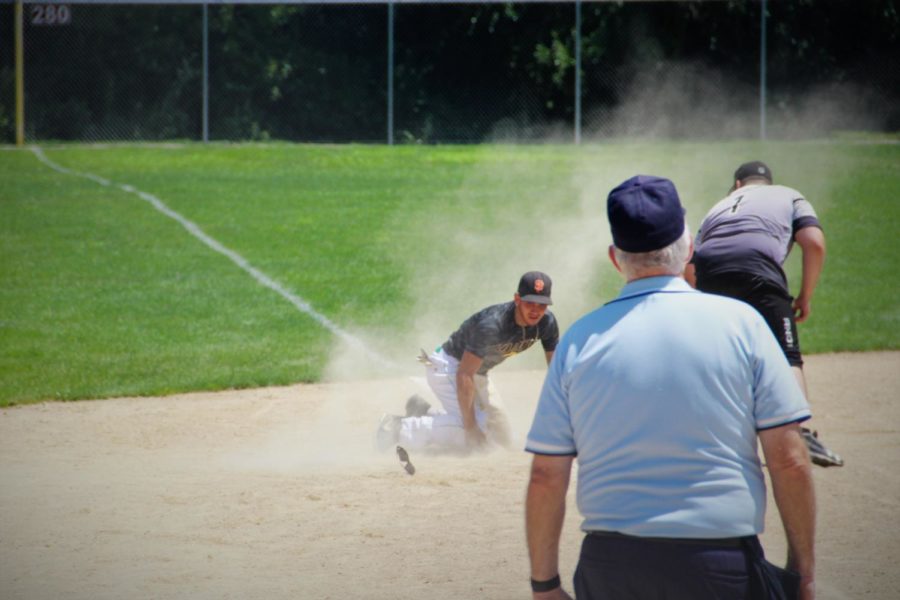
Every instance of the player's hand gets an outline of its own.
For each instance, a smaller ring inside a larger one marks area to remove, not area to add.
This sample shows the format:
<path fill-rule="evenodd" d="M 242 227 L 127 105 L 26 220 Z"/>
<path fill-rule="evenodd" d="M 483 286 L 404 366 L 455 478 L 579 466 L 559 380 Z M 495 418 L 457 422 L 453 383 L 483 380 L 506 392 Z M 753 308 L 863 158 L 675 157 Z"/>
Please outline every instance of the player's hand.
<path fill-rule="evenodd" d="M 533 592 L 533 600 L 574 600 L 562 587 L 560 587 L 546 592 Z"/>
<path fill-rule="evenodd" d="M 805 297 L 801 295 L 795 299 L 792 306 L 795 316 L 795 321 L 799 323 L 805 321 L 811 313 L 811 305 L 809 300 Z"/>
<path fill-rule="evenodd" d="M 471 450 L 478 450 L 484 448 L 487 443 L 486 435 L 477 426 L 465 429 L 466 445 Z"/>
<path fill-rule="evenodd" d="M 801 579 L 799 599 L 804 600 L 815 600 L 816 594 L 815 583 L 813 579 L 805 577 Z"/>

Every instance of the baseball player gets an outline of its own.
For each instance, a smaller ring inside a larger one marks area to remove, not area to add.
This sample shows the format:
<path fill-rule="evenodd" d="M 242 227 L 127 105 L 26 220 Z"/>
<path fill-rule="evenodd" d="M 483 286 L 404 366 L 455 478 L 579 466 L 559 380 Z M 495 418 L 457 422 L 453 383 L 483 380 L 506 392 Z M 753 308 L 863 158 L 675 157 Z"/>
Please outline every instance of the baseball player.
<path fill-rule="evenodd" d="M 737 298 L 750 304 L 760 312 L 778 340 L 804 394 L 808 396 L 796 323 L 805 321 L 811 313 L 811 302 L 825 259 L 825 237 L 814 209 L 798 190 L 774 184 L 771 169 L 764 162 L 754 161 L 740 165 L 735 172 L 729 195 L 714 205 L 705 217 L 696 236 L 694 256 L 685 273 L 686 279 L 699 290 Z M 796 241 L 802 252 L 802 281 L 798 297 L 792 298 L 789 292 L 787 279 L 782 266 Z M 843 466 L 841 457 L 827 449 L 818 439 L 817 433 L 804 428 L 803 432 L 813 462 L 821 466 Z"/>
<path fill-rule="evenodd" d="M 537 270 L 523 274 L 512 301 L 488 306 L 468 318 L 444 343 L 429 354 L 423 352 L 419 359 L 425 366 L 427 383 L 442 406 L 442 410 L 435 410 L 419 396 L 413 396 L 407 401 L 405 417 L 384 415 L 377 431 L 376 444 L 381 451 L 399 443 L 398 454 L 409 472 L 409 459 L 405 450 L 463 451 L 481 448 L 489 442 L 509 445 L 509 427 L 488 377 L 488 371 L 506 359 L 525 350 L 540 340 L 548 365 L 559 340 L 559 329 L 555 316 L 546 308 L 552 304 L 551 293 L 552 281 L 548 275 Z"/>

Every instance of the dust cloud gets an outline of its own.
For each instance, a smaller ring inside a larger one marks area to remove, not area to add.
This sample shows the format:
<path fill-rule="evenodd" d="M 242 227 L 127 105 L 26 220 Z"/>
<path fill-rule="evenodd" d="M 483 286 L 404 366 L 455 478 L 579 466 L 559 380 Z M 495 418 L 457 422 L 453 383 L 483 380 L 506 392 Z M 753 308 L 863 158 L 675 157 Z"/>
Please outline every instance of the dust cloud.
<path fill-rule="evenodd" d="M 620 94 L 614 106 L 595 109 L 585 114 L 583 139 L 597 141 L 611 138 L 638 139 L 724 140 L 765 138 L 783 140 L 821 139 L 840 131 L 881 131 L 886 126 L 887 112 L 881 109 L 890 101 L 883 93 L 848 82 L 837 81 L 812 85 L 807 90 L 785 89 L 770 84 L 766 90 L 766 112 L 762 120 L 760 113 L 760 85 L 758 67 L 739 73 L 723 72 L 695 62 L 657 61 L 626 66 L 616 87 Z"/>
<path fill-rule="evenodd" d="M 622 168 L 607 171 L 587 157 L 564 167 L 562 186 L 543 186 L 539 198 L 505 197 L 502 189 L 521 189 L 520 180 L 542 181 L 533 164 L 519 162 L 515 150 L 498 149 L 505 158 L 475 163 L 451 196 L 461 204 L 468 202 L 491 202 L 491 224 L 472 223 L 452 208 L 439 215 L 398 217 L 397 227 L 421 227 L 425 238 L 436 242 L 409 266 L 409 288 L 413 301 L 408 317 L 387 334 L 382 331 L 350 330 L 362 345 L 384 356 L 384 363 L 378 364 L 350 343 L 336 341 L 323 380 L 332 382 L 380 379 L 393 386 L 393 396 L 380 405 L 381 412 L 402 413 L 406 398 L 417 392 L 434 404 L 436 400 L 424 381 L 424 370 L 414 359 L 421 350 L 430 351 L 439 345 L 469 316 L 483 307 L 512 300 L 520 277 L 525 271 L 542 270 L 552 277 L 554 304 L 551 308 L 563 331 L 575 318 L 597 304 L 597 273 L 606 257 L 609 235 L 602 201 L 609 188 L 628 176 Z M 547 368 L 540 344 L 507 361 L 496 370 L 526 370 Z M 372 410 L 367 437 L 372 439 L 380 412 Z M 397 379 L 409 384 L 397 387 Z M 607 297 L 615 292 L 611 289 L 604 292 Z M 498 188 L 485 191 L 490 184 Z"/>
<path fill-rule="evenodd" d="M 563 332 L 580 316 L 615 296 L 623 283 L 606 258 L 610 238 L 605 212 L 605 199 L 609 189 L 638 173 L 664 176 L 674 180 L 687 210 L 688 226 L 694 231 L 708 208 L 726 194 L 734 168 L 743 161 L 758 159 L 769 161 L 778 182 L 800 188 L 815 202 L 827 190 L 833 165 L 826 150 L 808 155 L 759 139 L 758 87 L 752 77 L 746 82 L 696 64 L 657 63 L 653 69 L 640 69 L 625 87 L 618 108 L 586 114 L 582 146 L 571 146 L 571 130 L 558 125 L 546 128 L 546 138 L 526 152 L 508 141 L 513 138 L 509 123 L 498 124 L 497 142 L 474 163 L 455 189 L 447 191 L 446 208 L 437 213 L 396 216 L 395 229 L 416 228 L 422 238 L 434 241 L 409 265 L 408 284 L 413 303 L 407 319 L 389 331 L 349 330 L 360 344 L 336 340 L 324 376 L 325 382 L 395 378 L 413 383 L 388 395 L 379 410 L 398 413 L 410 393 L 420 393 L 433 401 L 414 356 L 442 344 L 464 319 L 485 306 L 512 299 L 520 274 L 530 270 L 545 270 L 553 280 L 553 310 Z M 773 138 L 825 138 L 835 127 L 871 125 L 876 117 L 865 111 L 876 100 L 846 86 L 812 91 L 799 105 L 778 104 L 778 90 L 770 90 L 769 128 Z M 538 347 L 506 361 L 497 371 L 545 368 L 543 354 Z M 476 203 L 485 214 L 477 224 L 467 220 L 466 207 Z M 338 415 L 334 422 L 322 422 L 322 428 L 333 430 L 347 415 Z M 713 139 L 722 149 L 712 155 L 707 147 Z M 353 448 L 352 442 L 342 439 L 342 448 Z M 379 414 L 372 415 L 371 431 Z"/>
<path fill-rule="evenodd" d="M 399 225 L 403 227 L 430 227 L 425 237 L 436 240 L 436 249 L 411 266 L 409 286 L 413 299 L 413 307 L 407 319 L 388 335 L 378 332 L 352 331 L 364 344 L 384 354 L 388 365 L 375 366 L 347 343 L 339 343 L 334 347 L 325 378 L 330 381 L 393 375 L 422 376 L 414 357 L 422 350 L 431 351 L 440 344 L 470 315 L 486 306 L 512 300 L 520 277 L 525 271 L 540 270 L 549 274 L 553 282 L 553 310 L 564 329 L 577 315 L 595 305 L 596 272 L 601 260 L 605 260 L 609 239 L 602 199 L 623 171 L 605 173 L 595 167 L 586 169 L 576 161 L 569 166 L 568 182 L 556 193 L 543 194 L 539 200 L 523 200 L 494 193 L 484 194 L 485 182 L 492 181 L 501 189 L 507 181 L 510 189 L 521 189 L 511 183 L 526 178 L 534 179 L 533 165 L 511 159 L 500 163 L 476 164 L 455 193 L 460 198 L 478 197 L 495 203 L 491 209 L 493 224 L 488 228 L 467 222 L 449 210 L 444 214 Z M 539 347 L 509 360 L 500 368 L 544 368 L 545 362 Z"/>

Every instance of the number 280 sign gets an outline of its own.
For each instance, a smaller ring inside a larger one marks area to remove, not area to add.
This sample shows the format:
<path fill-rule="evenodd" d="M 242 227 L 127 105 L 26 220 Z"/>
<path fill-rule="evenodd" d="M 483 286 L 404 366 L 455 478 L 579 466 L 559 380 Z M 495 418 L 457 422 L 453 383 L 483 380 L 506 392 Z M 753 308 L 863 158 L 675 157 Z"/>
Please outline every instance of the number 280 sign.
<path fill-rule="evenodd" d="M 71 23 L 72 15 L 72 11 L 70 5 L 62 4 L 37 4 L 29 6 L 30 14 L 30 24 L 38 26 L 54 26 L 67 25 Z"/>

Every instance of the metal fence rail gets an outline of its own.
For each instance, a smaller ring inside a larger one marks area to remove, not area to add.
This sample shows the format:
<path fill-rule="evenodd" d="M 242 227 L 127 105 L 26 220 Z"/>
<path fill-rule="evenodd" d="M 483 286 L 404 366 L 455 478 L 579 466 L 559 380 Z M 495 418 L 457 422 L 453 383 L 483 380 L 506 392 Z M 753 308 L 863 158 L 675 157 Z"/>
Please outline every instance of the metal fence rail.
<path fill-rule="evenodd" d="M 898 45 L 890 23 L 879 23 L 877 9 L 858 16 L 860 29 L 871 19 L 865 40 L 832 34 L 836 19 L 817 25 L 816 14 L 839 3 L 779 2 L 744 3 L 738 12 L 726 2 L 525 2 L 502 4 L 396 3 L 326 4 L 25 4 L 23 13 L 24 137 L 28 140 L 286 140 L 310 142 L 436 143 L 551 140 L 565 142 L 624 136 L 723 138 L 822 136 L 836 129 L 900 130 Z M 15 121 L 14 9 L 9 3 L 0 6 L 0 141 L 13 142 Z M 817 46 L 803 50 L 790 31 L 802 20 L 810 30 L 801 43 Z"/>

